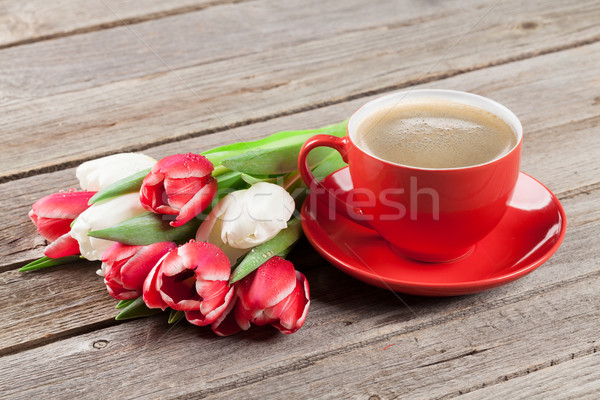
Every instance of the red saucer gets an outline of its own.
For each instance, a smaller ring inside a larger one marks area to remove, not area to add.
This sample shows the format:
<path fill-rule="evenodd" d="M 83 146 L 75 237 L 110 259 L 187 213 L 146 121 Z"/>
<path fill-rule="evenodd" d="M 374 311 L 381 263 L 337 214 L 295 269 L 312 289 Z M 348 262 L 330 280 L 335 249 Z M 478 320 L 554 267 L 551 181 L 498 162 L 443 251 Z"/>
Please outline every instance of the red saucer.
<path fill-rule="evenodd" d="M 310 194 L 302 208 L 302 225 L 308 239 L 316 250 L 336 267 L 354 277 L 367 283 L 383 288 L 405 293 L 429 296 L 451 296 L 479 292 L 511 282 L 531 272 L 550 258 L 562 243 L 566 227 L 566 217 L 560 202 L 544 185 L 526 174 L 521 172 L 508 210 L 498 226 L 475 246 L 470 254 L 455 261 L 443 263 L 422 263 L 398 255 L 387 242 L 374 231 L 329 210 L 327 194 Z M 338 193 L 352 191 L 352 184 L 347 167 L 324 178 L 323 183 L 330 191 Z"/>

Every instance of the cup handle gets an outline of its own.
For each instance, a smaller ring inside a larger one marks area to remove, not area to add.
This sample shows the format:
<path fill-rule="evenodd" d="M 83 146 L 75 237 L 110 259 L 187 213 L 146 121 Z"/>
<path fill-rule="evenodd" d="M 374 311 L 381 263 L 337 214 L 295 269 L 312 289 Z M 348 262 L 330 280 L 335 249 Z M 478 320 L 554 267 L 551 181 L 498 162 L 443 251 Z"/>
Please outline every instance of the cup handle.
<path fill-rule="evenodd" d="M 322 188 L 339 206 L 337 212 L 357 223 L 361 225 L 372 229 L 368 221 L 355 217 L 358 215 L 364 215 L 364 213 L 360 208 L 352 206 L 327 189 L 324 185 L 315 178 L 308 164 L 307 159 L 309 152 L 318 147 L 323 146 L 332 148 L 340 153 L 344 162 L 348 163 L 347 152 L 348 152 L 349 140 L 347 136 L 342 137 L 342 138 L 330 135 L 315 135 L 306 141 L 300 151 L 298 162 L 298 169 L 303 180 L 310 190 L 314 190 L 318 187 Z M 353 216 L 347 211 L 351 209 L 355 212 Z"/>

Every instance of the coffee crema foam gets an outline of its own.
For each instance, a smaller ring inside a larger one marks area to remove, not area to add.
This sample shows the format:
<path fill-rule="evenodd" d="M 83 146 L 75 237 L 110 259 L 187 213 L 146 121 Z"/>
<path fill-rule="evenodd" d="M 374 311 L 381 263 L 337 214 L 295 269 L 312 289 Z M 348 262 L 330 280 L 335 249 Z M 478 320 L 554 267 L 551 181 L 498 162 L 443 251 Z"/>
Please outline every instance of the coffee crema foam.
<path fill-rule="evenodd" d="M 482 164 L 501 157 L 517 145 L 517 136 L 507 123 L 499 117 L 487 111 L 471 106 L 440 99 L 423 99 L 414 102 L 404 103 L 382 109 L 365 118 L 358 127 L 355 143 L 361 148 L 374 156 L 394 163 L 423 168 L 456 168 Z"/>

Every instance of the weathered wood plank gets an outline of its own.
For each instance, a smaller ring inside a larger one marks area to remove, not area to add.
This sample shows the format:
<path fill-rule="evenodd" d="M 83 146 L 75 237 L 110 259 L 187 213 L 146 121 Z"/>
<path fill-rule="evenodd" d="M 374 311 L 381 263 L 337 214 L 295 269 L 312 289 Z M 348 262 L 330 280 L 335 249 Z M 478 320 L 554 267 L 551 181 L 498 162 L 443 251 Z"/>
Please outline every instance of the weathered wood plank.
<path fill-rule="evenodd" d="M 100 51 L 104 64 L 97 65 L 82 57 L 86 47 L 81 42 L 71 43 L 77 37 L 36 44 L 50 46 L 44 51 L 56 53 L 54 69 L 43 68 L 22 75 L 22 63 L 10 63 L 18 70 L 19 84 L 6 84 L 4 92 L 25 93 L 25 99 L 9 101 L 4 108 L 1 144 L 11 156 L 0 159 L 1 179 L 47 169 L 114 151 L 145 148 L 161 141 L 169 141 L 284 114 L 337 102 L 363 94 L 430 80 L 596 40 L 600 34 L 600 27 L 595 23 L 600 12 L 597 2 L 573 5 L 528 2 L 524 5 L 514 0 L 496 3 L 493 12 L 488 12 L 490 3 L 471 7 L 449 3 L 436 7 L 421 2 L 416 10 L 401 3 L 380 2 L 369 7 L 369 13 L 344 2 L 344 14 L 329 13 L 308 3 L 284 5 L 305 17 L 288 19 L 275 25 L 284 27 L 279 31 L 260 33 L 265 11 L 244 12 L 252 3 L 239 3 L 228 21 L 252 28 L 222 33 L 211 45 L 228 49 L 228 44 L 248 51 L 232 60 L 229 52 L 207 62 L 186 58 L 171 50 L 161 57 L 161 49 L 149 51 L 126 27 L 84 35 L 93 43 L 107 43 L 121 54 L 128 54 L 125 62 Z M 539 101 L 534 89 L 552 90 L 553 79 L 531 83 L 539 71 L 532 70 L 529 76 L 519 77 L 533 88 L 522 96 Z M 169 42 L 177 18 L 190 18 L 186 15 L 173 17 L 168 34 L 152 28 L 164 19 L 139 25 L 163 42 Z M 38 98 L 49 83 L 69 92 Z M 264 48 L 261 43 L 270 35 L 287 38 L 276 46 Z M 42 79 L 39 71 L 62 71 L 62 79 Z M 197 27 L 206 23 L 205 14 L 223 7 L 215 7 L 195 14 Z M 131 65 L 136 65 L 149 76 L 131 77 Z M 584 65 L 593 65 L 596 47 L 588 47 L 590 60 L 581 59 Z M 488 77 L 481 88 L 503 84 Z M 134 41 L 137 50 L 120 45 Z M 298 34 L 315 28 L 318 35 Z M 357 28 L 347 28 L 365 20 L 370 22 Z M 93 80 L 86 89 L 81 85 L 87 79 Z M 168 69 L 156 56 L 175 68 Z M 30 119 L 31 110 L 36 110 L 36 119 Z M 22 79 L 33 82 L 30 90 Z M 485 15 L 472 31 L 473 23 Z M 146 62 L 161 68 L 145 67 Z M 390 11 L 390 3 L 398 8 Z M 508 20 L 507 15 L 519 15 Z M 284 32 L 294 32 L 288 37 Z"/>
<path fill-rule="evenodd" d="M 0 328 L 0 354 L 32 346 L 45 341 L 75 334 L 91 327 L 106 326 L 114 323 L 116 300 L 112 299 L 103 288 L 102 279 L 94 272 L 100 267 L 98 262 L 81 262 L 49 270 L 30 273 L 21 273 L 15 270 L 0 274 L 0 296 L 3 300 L 3 306 L 0 312 L 3 318 Z"/>
<path fill-rule="evenodd" d="M 50 2 L 42 0 L 15 1 L 4 0 L 0 2 L 0 48 L 86 32 L 134 23 L 197 10 L 219 2 L 214 0 L 177 0 L 166 2 L 158 0 L 126 1 L 104 0 L 100 1 L 84 0 L 73 1 L 69 0 L 57 0 Z"/>
<path fill-rule="evenodd" d="M 595 79 L 595 71 L 587 61 L 600 63 L 600 45 L 592 45 L 479 71 L 475 71 L 436 82 L 435 87 L 472 91 L 496 99 L 514 110 L 521 118 L 526 131 L 522 161 L 522 169 L 541 181 L 557 194 L 596 184 L 600 175 L 600 164 L 588 161 L 600 158 L 600 136 L 596 134 L 600 111 L 597 101 L 598 91 L 587 83 Z M 28 222 L 27 213 L 31 204 L 39 198 L 55 191 L 76 186 L 73 168 L 0 184 L 0 192 L 8 194 L 0 197 L 0 219 L 7 222 L 0 228 L 0 252 L 3 256 L 0 268 L 41 256 L 44 242 L 35 233 L 33 226 Z M 256 139 L 279 130 L 312 128 L 343 120 L 362 104 L 371 99 L 373 96 L 350 101 L 200 137 L 148 148 L 145 152 L 157 158 L 180 152 L 202 151 L 227 142 Z M 530 92 L 545 93 L 544 101 L 533 101 Z M 597 219 L 597 213 L 592 212 L 588 217 L 592 220 Z M 494 76 L 494 85 L 490 85 L 490 76 Z M 536 74 L 536 79 L 531 81 L 532 74 Z M 432 87 L 428 84 L 416 87 Z M 560 159 L 560 163 L 548 161 Z"/>
<path fill-rule="evenodd" d="M 275 52 L 281 48 L 314 42 L 340 41 L 331 45 L 324 43 L 319 47 L 348 47 L 349 51 L 355 50 L 356 33 L 370 45 L 382 41 L 378 46 L 387 53 L 375 55 L 389 58 L 391 50 L 398 51 L 399 34 L 434 36 L 431 40 L 439 40 L 442 33 L 460 34 L 466 32 L 467 18 L 479 15 L 493 5 L 493 1 L 466 3 L 454 0 L 435 6 L 407 1 L 393 2 L 377 2 L 370 4 L 368 14 L 364 13 L 365 5 L 362 0 L 319 2 L 315 0 L 279 2 L 274 0 L 262 0 L 243 4 L 227 4 L 181 15 L 87 35 L 79 35 L 54 41 L 0 51 L 0 62 L 3 66 L 3 102 L 27 100 L 80 90 L 105 84 L 225 60 L 231 65 L 233 58 Z M 557 49 L 592 40 L 599 34 L 590 17 L 600 11 L 594 3 L 589 0 L 575 6 L 558 2 L 550 10 L 549 3 L 520 5 L 518 20 L 510 20 L 503 16 L 487 15 L 481 26 L 486 21 L 491 25 L 482 30 L 501 30 L 488 33 L 496 39 L 493 55 L 509 54 L 529 46 L 536 48 L 544 35 L 555 36 Z M 402 43 L 403 52 L 415 53 L 412 57 L 421 56 L 422 47 L 406 47 L 411 43 Z M 435 52 L 427 56 L 433 60 L 430 67 L 443 55 Z M 518 43 L 504 43 L 503 35 L 509 36 Z M 460 6 L 473 9 L 472 15 L 465 15 Z M 454 31 L 461 22 L 465 24 L 464 31 Z M 479 63 L 485 63 L 485 54 L 480 53 Z M 572 17 L 567 26 L 563 20 L 566 15 Z M 249 90 L 253 86 L 249 84 L 238 89 Z M 355 34 L 347 39 L 338 37 Z M 453 54 L 445 57 L 451 59 L 457 57 Z M 507 10 L 515 4 L 507 4 Z"/>
<path fill-rule="evenodd" d="M 314 361 L 296 360 L 296 367 L 285 373 L 250 385 L 241 385 L 233 391 L 199 390 L 194 396 L 203 397 L 206 393 L 215 395 L 207 398 L 225 397 L 236 399 L 263 397 L 270 398 L 285 390 L 287 396 L 300 396 L 308 392 L 312 398 L 338 398 L 361 399 L 376 395 L 382 398 L 397 398 L 442 399 L 453 398 L 465 392 L 472 392 L 472 398 L 531 398 L 523 392 L 509 391 L 511 379 L 528 375 L 530 382 L 544 382 L 549 376 L 556 375 L 553 364 L 564 363 L 561 369 L 578 366 L 570 359 L 591 354 L 599 349 L 597 327 L 600 322 L 600 305 L 597 293 L 600 277 L 596 274 L 583 280 L 504 306 L 416 331 L 382 336 L 380 340 L 357 349 L 323 358 L 314 357 Z M 552 393 L 559 394 L 558 398 L 577 398 L 574 391 L 546 391 L 544 386 L 529 387 L 529 393 L 553 399 Z M 485 397 L 494 390 L 478 395 L 477 388 L 500 383 L 514 396 Z M 587 370 L 582 372 L 580 380 L 590 385 L 579 392 L 589 393 L 600 384 L 591 379 L 599 373 Z M 577 374 L 572 371 L 562 379 L 572 379 Z M 597 356 L 592 364 L 588 359 L 583 362 L 588 365 L 598 364 Z M 224 386 L 236 384 L 224 378 Z M 538 376 L 538 369 L 547 376 Z"/>
<path fill-rule="evenodd" d="M 549 366 L 551 359 L 561 361 L 594 351 L 600 307 L 596 289 L 600 283 L 599 266 L 591 254 L 580 254 L 577 261 L 565 256 L 581 249 L 570 247 L 537 273 L 513 284 L 484 294 L 443 299 L 402 296 L 413 312 L 391 293 L 362 285 L 337 272 L 308 271 L 314 295 L 313 309 L 305 327 L 293 336 L 284 336 L 267 329 L 256 329 L 235 337 L 217 339 L 206 330 L 183 324 L 170 329 L 162 318 L 145 319 L 96 331 L 1 358 L 0 387 L 6 395 L 16 398 L 47 396 L 62 398 L 77 396 L 88 398 L 98 394 L 90 388 L 102 387 L 105 398 L 117 398 L 126 390 L 146 399 L 191 394 L 196 398 L 226 393 L 231 398 L 278 397 L 283 390 L 288 395 L 310 394 L 314 398 L 364 398 L 376 394 L 384 398 L 403 395 L 420 398 L 447 396 Z M 575 263 L 587 264 L 588 272 L 572 279 L 561 279 L 547 286 L 539 281 L 553 278 L 557 261 L 563 269 L 574 271 Z M 597 226 L 574 234 L 583 246 L 590 247 L 590 236 L 599 233 Z M 568 246 L 576 246 L 577 240 L 571 240 Z M 160 368 L 167 361 L 169 368 Z M 28 374 L 21 373 L 26 365 Z"/>
<path fill-rule="evenodd" d="M 493 399 L 525 398 L 533 400 L 556 399 L 596 399 L 600 390 L 600 354 L 596 347 L 592 354 L 578 357 L 570 361 L 562 362 L 554 365 L 549 368 L 544 368 L 534 373 L 524 375 L 468 393 L 460 399 Z"/>

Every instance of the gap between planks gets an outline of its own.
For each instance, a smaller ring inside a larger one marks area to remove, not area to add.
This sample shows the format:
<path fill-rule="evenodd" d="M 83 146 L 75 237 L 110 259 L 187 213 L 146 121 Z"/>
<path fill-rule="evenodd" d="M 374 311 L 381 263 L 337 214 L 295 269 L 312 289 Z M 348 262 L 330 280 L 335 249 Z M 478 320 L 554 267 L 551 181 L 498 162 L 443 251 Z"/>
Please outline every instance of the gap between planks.
<path fill-rule="evenodd" d="M 121 18 L 106 4 L 105 5 L 114 16 L 115 20 L 108 22 L 103 22 L 84 27 L 76 28 L 62 32 L 51 33 L 29 38 L 18 40 L 4 44 L 0 44 L 0 50 L 40 42 L 52 40 L 71 36 L 83 34 L 130 25 L 132 25 L 174 16 L 182 14 L 204 10 L 212 7 L 252 1 L 253 0 L 215 0 L 204 3 L 178 7 L 168 10 L 163 10 L 149 13 L 145 15 L 127 17 Z"/>
<path fill-rule="evenodd" d="M 138 146 L 128 146 L 120 149 L 119 152 L 139 152 L 154 147 L 170 143 L 174 143 L 204 136 L 210 134 L 223 132 L 232 129 L 250 125 L 321 108 L 343 103 L 410 87 L 429 83 L 484 69 L 513 63 L 553 53 L 593 44 L 600 41 L 600 34 L 591 38 L 581 40 L 571 43 L 528 52 L 516 56 L 512 56 L 482 64 L 476 65 L 466 68 L 457 69 L 406 80 L 399 84 L 390 85 L 373 90 L 367 90 L 348 96 L 333 99 L 255 118 L 248 118 L 234 123 L 184 134 L 154 141 Z M 26 171 L 0 176 L 0 184 L 40 174 L 58 171 L 74 167 L 83 162 L 116 153 L 115 150 L 96 154 L 92 157 L 85 157 L 45 167 L 30 169 Z M 232 0 L 239 2 L 244 0 Z"/>
<path fill-rule="evenodd" d="M 598 382 L 597 374 L 598 368 L 598 356 L 599 346 L 551 360 L 549 364 L 537 365 L 516 373 L 502 377 L 488 384 L 484 383 L 461 390 L 455 395 L 451 393 L 437 399 L 447 399 L 456 397 L 464 394 L 466 399 L 511 398 L 544 399 L 556 397 L 565 398 L 565 393 L 569 393 L 569 398 L 597 398 L 598 391 L 594 386 L 594 382 Z M 575 376 L 570 375 L 570 371 L 583 371 Z M 538 388 L 545 388 L 542 394 Z M 507 385 L 501 385 L 506 382 L 511 382 Z M 530 373 L 543 371 L 537 374 Z"/>
<path fill-rule="evenodd" d="M 436 397 L 435 400 L 446 400 L 455 398 L 469 393 L 474 394 L 478 390 L 488 388 L 495 385 L 505 383 L 514 379 L 523 377 L 535 372 L 541 371 L 551 367 L 597 353 L 600 349 L 600 346 L 595 345 L 580 351 L 557 357 L 543 363 L 534 365 L 525 369 L 519 370 L 492 380 L 482 382 L 476 385 L 457 390 L 442 396 Z"/>

